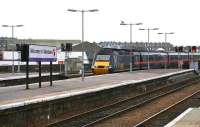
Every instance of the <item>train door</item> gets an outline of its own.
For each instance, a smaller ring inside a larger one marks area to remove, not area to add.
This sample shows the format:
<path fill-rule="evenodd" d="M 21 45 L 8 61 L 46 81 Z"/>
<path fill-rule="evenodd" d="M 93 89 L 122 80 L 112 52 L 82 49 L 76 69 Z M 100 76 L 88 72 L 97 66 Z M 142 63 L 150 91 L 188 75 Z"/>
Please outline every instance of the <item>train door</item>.
<path fill-rule="evenodd" d="M 147 69 L 148 67 L 148 53 L 146 52 L 141 52 L 140 59 L 140 64 L 139 62 L 141 69 Z"/>
<path fill-rule="evenodd" d="M 139 52 L 140 59 L 139 64 L 140 71 L 142 68 L 142 64 L 140 63 L 143 63 L 142 54 L 143 53 Z"/>
<path fill-rule="evenodd" d="M 133 51 L 131 55 L 132 59 L 131 64 L 132 64 L 132 68 L 134 71 L 135 67 L 134 64 L 135 66 L 135 59 L 136 55 Z"/>
<path fill-rule="evenodd" d="M 165 66 L 166 70 L 169 66 L 170 68 L 170 57 L 168 51 L 166 54 L 165 64 L 166 68 Z"/>
<path fill-rule="evenodd" d="M 133 57 L 134 55 L 133 62 L 133 69 L 136 70 L 141 69 L 140 66 L 140 58 L 141 60 L 140 52 L 134 52 Z"/>

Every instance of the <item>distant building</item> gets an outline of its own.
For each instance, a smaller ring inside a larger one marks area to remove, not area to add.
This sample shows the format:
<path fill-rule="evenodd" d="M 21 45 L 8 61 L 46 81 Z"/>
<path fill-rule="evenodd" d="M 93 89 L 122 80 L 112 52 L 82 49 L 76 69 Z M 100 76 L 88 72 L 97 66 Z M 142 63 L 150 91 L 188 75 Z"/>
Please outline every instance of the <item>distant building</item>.
<path fill-rule="evenodd" d="M 82 52 L 82 50 L 85 52 L 88 58 L 89 62 L 89 64 L 92 64 L 92 62 L 96 53 L 102 48 L 98 45 L 98 44 L 94 42 L 92 43 L 88 42 L 84 42 L 83 45 L 83 50 L 82 47 L 82 43 L 76 44 L 75 43 L 72 47 L 72 51 L 77 51 Z"/>
<path fill-rule="evenodd" d="M 15 43 L 22 44 L 34 44 L 38 45 L 36 44 L 41 45 L 45 45 L 54 46 L 61 47 L 59 46 L 63 43 L 68 43 L 77 44 L 81 42 L 80 40 L 65 40 L 51 39 L 17 39 L 17 42 Z"/>
<path fill-rule="evenodd" d="M 126 42 L 114 42 L 107 41 L 103 42 L 100 42 L 99 45 L 100 47 L 105 48 L 111 48 L 126 49 L 133 49 L 135 51 L 148 51 L 149 48 L 149 51 L 155 51 L 160 48 L 162 48 L 166 51 L 172 51 L 173 49 L 173 45 L 169 43 L 155 42 L 149 42 L 151 43 L 143 42 L 134 42 L 130 43 Z"/>
<path fill-rule="evenodd" d="M 15 48 L 15 44 L 12 43 L 15 42 L 16 40 L 16 38 L 13 39 L 5 37 L 1 37 L 0 40 L 0 50 L 2 51 L 11 50 Z"/>
<path fill-rule="evenodd" d="M 108 48 L 127 49 L 132 49 L 135 51 L 157 51 L 157 49 L 161 48 L 165 50 L 163 51 L 175 51 L 175 46 L 170 43 L 158 42 L 149 42 L 151 43 L 143 42 L 132 42 L 130 45 L 130 42 L 120 42 L 108 41 L 104 41 L 99 43 L 94 43 L 84 42 L 85 48 L 84 50 L 87 51 L 90 59 L 94 54 L 96 52 L 101 48 Z M 15 39 L 4 37 L 0 37 L 0 51 L 15 51 L 16 49 L 16 44 L 31 44 L 42 45 L 57 46 L 59 50 L 61 44 L 64 43 L 72 43 L 73 47 L 73 51 L 82 51 L 81 40 L 68 40 L 50 39 L 21 39 L 13 38 Z M 186 46 L 185 48 L 184 46 L 184 51 L 188 52 L 188 47 L 190 46 Z M 200 45 L 198 48 L 197 46 L 197 51 L 200 52 Z"/>
<path fill-rule="evenodd" d="M 0 50 L 3 51 L 9 51 L 16 50 L 16 44 L 31 44 L 42 45 L 57 46 L 59 49 L 61 44 L 62 43 L 68 43 L 77 44 L 81 42 L 80 40 L 64 40 L 48 39 L 21 39 L 13 38 L 15 39 L 5 37 L 1 37 L 0 40 Z"/>

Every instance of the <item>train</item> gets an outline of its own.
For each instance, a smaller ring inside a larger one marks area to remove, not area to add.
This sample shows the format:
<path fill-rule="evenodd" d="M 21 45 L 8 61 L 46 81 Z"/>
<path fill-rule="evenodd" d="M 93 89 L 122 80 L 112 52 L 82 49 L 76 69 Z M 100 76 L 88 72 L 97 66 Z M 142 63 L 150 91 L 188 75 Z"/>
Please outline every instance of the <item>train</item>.
<path fill-rule="evenodd" d="M 122 71 L 126 71 L 130 70 L 130 64 L 132 64 L 132 70 L 139 70 L 151 68 L 151 69 L 170 68 L 189 68 L 191 62 L 196 62 L 200 63 L 200 53 L 196 52 L 174 52 L 156 51 L 152 51 L 148 52 L 144 51 L 131 51 L 127 49 L 120 49 L 106 48 L 102 48 L 95 56 L 92 65 L 91 69 L 94 74 L 103 74 L 117 72 Z"/>

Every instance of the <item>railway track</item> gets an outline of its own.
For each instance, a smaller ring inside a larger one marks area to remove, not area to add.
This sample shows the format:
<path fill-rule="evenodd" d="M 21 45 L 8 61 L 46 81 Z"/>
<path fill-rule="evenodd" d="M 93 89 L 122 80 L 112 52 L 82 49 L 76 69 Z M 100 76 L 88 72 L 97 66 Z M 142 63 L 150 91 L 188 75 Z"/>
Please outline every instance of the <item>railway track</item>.
<path fill-rule="evenodd" d="M 199 102 L 200 96 L 200 90 L 188 96 L 171 106 L 164 109 L 147 119 L 134 126 L 137 127 L 162 127 L 164 126 L 179 115 L 188 108 L 191 107 L 199 107 L 200 105 L 200 100 Z"/>
<path fill-rule="evenodd" d="M 184 82 L 185 83 L 181 82 L 177 83 L 177 84 L 165 86 L 161 88 L 147 92 L 148 93 L 141 94 L 137 96 L 120 101 L 112 104 L 97 108 L 93 110 L 78 114 L 69 118 L 63 119 L 59 121 L 57 121 L 53 123 L 48 124 L 48 127 L 61 127 L 59 126 L 66 127 L 84 127 L 93 126 L 98 123 L 116 116 L 127 112 L 132 110 L 143 105 L 161 97 L 179 90 L 189 85 L 189 82 L 197 80 L 198 79 L 191 79 Z"/>

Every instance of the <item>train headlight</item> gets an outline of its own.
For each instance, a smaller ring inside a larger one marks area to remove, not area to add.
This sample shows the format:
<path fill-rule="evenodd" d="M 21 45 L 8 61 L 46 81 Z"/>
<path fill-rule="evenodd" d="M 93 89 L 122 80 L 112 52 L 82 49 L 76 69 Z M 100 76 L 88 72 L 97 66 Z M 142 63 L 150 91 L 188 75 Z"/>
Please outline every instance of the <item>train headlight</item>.
<path fill-rule="evenodd" d="M 113 68 L 111 67 L 113 66 L 108 66 L 109 69 Z"/>

